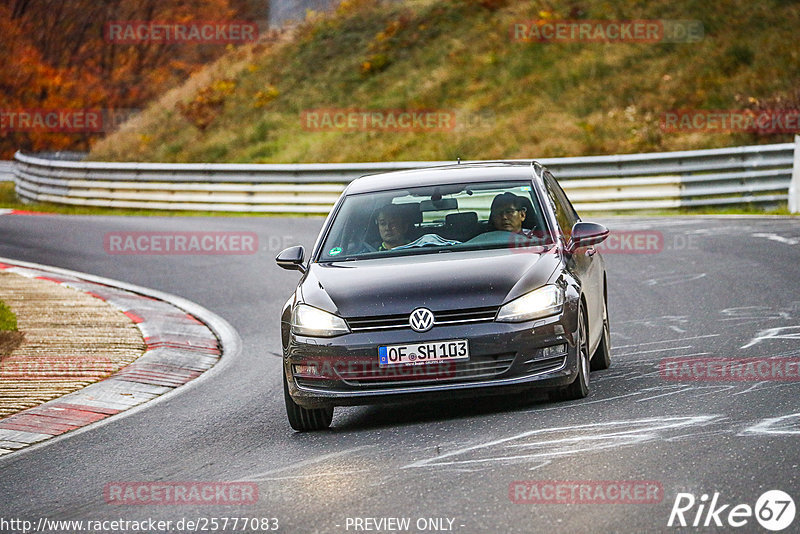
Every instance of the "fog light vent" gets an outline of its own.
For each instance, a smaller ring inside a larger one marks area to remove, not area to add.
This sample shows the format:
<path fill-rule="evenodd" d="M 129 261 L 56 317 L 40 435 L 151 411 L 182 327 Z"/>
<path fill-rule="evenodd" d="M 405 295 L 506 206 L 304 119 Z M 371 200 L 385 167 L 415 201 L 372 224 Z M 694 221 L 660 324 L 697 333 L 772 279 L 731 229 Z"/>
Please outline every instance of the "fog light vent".
<path fill-rule="evenodd" d="M 547 358 L 552 357 L 563 354 L 567 352 L 567 345 L 563 343 L 561 344 L 555 345 L 547 347 L 541 349 L 541 354 L 542 358 Z"/>

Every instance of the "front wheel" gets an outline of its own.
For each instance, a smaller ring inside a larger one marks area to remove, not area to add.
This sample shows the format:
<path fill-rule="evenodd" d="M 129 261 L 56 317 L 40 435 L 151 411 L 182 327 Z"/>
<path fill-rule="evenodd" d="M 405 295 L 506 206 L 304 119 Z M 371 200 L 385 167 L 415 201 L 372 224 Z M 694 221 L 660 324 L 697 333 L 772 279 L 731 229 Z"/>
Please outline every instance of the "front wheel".
<path fill-rule="evenodd" d="M 586 397 L 589 392 L 589 384 L 590 366 L 588 348 L 588 333 L 583 306 L 579 306 L 578 327 L 577 358 L 578 373 L 572 383 L 565 387 L 554 391 L 550 395 L 551 399 L 559 401 L 578 400 Z"/>
<path fill-rule="evenodd" d="M 332 421 L 334 407 L 330 407 L 313 409 L 308 409 L 301 406 L 294 402 L 289 393 L 286 372 L 284 368 L 283 377 L 283 381 L 284 397 L 287 415 L 290 425 L 294 430 L 302 432 L 307 431 L 323 430 L 328 428 Z"/>

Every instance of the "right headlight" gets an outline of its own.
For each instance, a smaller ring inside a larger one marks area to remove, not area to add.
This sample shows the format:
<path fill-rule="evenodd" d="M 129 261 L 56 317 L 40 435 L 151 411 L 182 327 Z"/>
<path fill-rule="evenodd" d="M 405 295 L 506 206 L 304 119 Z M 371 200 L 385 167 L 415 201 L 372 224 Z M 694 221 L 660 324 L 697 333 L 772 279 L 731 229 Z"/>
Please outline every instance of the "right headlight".
<path fill-rule="evenodd" d="M 331 337 L 344 334 L 351 332 L 343 318 L 333 314 L 305 304 L 298 304 L 293 310 L 291 323 L 293 332 L 302 335 L 318 337 Z"/>
<path fill-rule="evenodd" d="M 564 302 L 564 292 L 561 287 L 554 285 L 547 285 L 527 293 L 502 306 L 497 313 L 496 320 L 502 322 L 520 322 L 549 316 L 561 312 Z"/>

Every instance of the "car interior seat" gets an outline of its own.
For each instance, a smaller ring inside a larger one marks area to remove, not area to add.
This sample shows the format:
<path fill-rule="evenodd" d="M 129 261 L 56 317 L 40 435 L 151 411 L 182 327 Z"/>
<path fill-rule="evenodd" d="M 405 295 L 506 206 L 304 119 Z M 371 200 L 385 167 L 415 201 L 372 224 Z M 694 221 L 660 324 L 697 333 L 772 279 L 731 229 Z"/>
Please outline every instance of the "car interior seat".
<path fill-rule="evenodd" d="M 478 216 L 476 212 L 463 212 L 461 213 L 453 213 L 446 215 L 444 227 L 442 231 L 442 237 L 463 242 L 473 238 L 481 232 L 481 228 L 478 222 Z"/>

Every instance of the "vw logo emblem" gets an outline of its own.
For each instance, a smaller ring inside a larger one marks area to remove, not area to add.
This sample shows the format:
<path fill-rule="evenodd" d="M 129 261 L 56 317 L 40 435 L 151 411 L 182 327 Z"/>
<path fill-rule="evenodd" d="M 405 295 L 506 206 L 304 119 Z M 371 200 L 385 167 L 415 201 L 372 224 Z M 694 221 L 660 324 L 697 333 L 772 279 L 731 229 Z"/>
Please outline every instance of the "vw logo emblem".
<path fill-rule="evenodd" d="M 409 318 L 409 325 L 414 331 L 423 332 L 430 330 L 434 323 L 434 317 L 432 312 L 426 308 L 416 308 L 411 314 Z"/>

